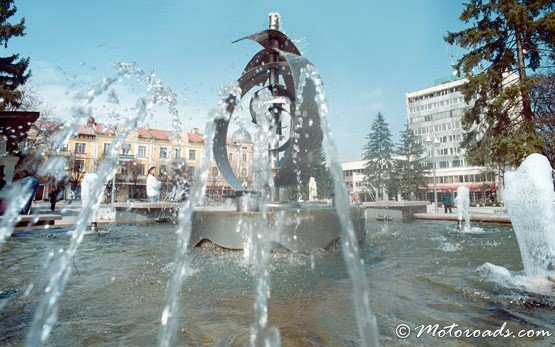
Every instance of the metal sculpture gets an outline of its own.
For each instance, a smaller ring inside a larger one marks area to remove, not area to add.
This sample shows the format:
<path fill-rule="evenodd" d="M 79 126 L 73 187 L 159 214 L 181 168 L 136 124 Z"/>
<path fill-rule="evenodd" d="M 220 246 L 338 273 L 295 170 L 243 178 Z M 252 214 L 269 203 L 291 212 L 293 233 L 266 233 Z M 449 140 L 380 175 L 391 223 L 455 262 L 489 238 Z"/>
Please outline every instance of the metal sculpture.
<path fill-rule="evenodd" d="M 301 54 L 297 47 L 286 35 L 279 31 L 279 15 L 272 12 L 269 16 L 269 29 L 234 41 L 234 43 L 248 39 L 258 42 L 263 48 L 249 61 L 238 81 L 241 91 L 241 98 L 258 85 L 263 87 L 255 92 L 250 101 L 250 111 L 253 123 L 257 124 L 257 116 L 252 107 L 254 100 L 262 89 L 268 89 L 272 97 L 272 103 L 269 111 L 272 118 L 272 130 L 276 133 L 278 140 L 286 126 L 290 127 L 289 138 L 280 145 L 279 140 L 272 143 L 269 149 L 270 160 L 275 186 L 270 189 L 270 201 L 279 201 L 279 188 L 297 185 L 297 171 L 306 171 L 318 158 L 323 138 L 315 95 L 315 87 L 310 80 L 303 81 L 305 85 L 300 96 L 295 94 L 300 83 L 302 69 L 311 64 Z M 227 99 L 227 111 L 231 116 L 225 119 L 216 119 L 216 134 L 214 140 L 214 157 L 222 175 L 233 189 L 239 192 L 245 189 L 231 168 L 227 151 L 227 135 L 229 123 L 238 100 L 231 93 Z M 282 124 L 284 112 L 289 115 L 289 125 Z M 289 110 L 285 108 L 284 98 L 289 101 Z M 295 146 L 291 146 L 294 138 Z"/>

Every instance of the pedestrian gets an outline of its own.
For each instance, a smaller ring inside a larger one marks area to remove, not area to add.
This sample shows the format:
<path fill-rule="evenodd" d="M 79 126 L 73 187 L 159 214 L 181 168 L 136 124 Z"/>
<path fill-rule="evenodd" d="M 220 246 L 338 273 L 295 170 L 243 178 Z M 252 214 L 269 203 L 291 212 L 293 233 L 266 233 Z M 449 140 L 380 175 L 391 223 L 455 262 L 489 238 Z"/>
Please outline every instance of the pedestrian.
<path fill-rule="evenodd" d="M 51 211 L 53 212 L 55 211 L 55 207 L 58 197 L 59 192 L 57 187 L 56 184 L 55 184 L 50 187 L 49 198 L 51 205 Z"/>
<path fill-rule="evenodd" d="M 146 183 L 146 189 L 147 195 L 151 203 L 152 202 L 159 202 L 160 192 L 161 183 L 155 175 L 156 171 L 156 167 L 152 166 L 148 171 L 148 173 Z"/>
<path fill-rule="evenodd" d="M 449 209 L 449 213 L 452 213 L 452 209 L 453 201 L 451 193 L 448 190 L 447 192 L 443 194 L 442 201 L 443 204 L 445 209 L 445 212 L 446 214 Z"/>
<path fill-rule="evenodd" d="M 20 212 L 22 214 L 29 214 L 32 202 L 39 187 L 39 182 L 30 172 L 26 170 L 22 170 L 21 175 L 22 177 L 19 182 L 23 187 L 27 186 L 30 191 L 30 194 L 26 203 Z"/>

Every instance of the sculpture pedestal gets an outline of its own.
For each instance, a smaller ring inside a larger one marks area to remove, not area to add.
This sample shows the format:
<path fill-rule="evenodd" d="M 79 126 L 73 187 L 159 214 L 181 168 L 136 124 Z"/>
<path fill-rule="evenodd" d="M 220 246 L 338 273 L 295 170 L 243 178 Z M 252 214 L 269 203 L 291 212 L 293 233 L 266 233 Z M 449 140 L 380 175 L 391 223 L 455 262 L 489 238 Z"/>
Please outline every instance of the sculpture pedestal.
<path fill-rule="evenodd" d="M 271 242 L 282 246 L 291 251 L 309 251 L 317 249 L 324 249 L 340 239 L 341 228 L 337 212 L 333 206 L 300 206 L 296 208 L 276 205 L 263 212 L 208 211 L 195 211 L 193 217 L 193 224 L 190 247 L 195 247 L 208 240 L 218 246 L 229 249 L 243 249 L 248 244 L 249 239 L 267 231 Z M 360 244 L 364 239 L 365 235 L 364 210 L 360 208 L 350 208 L 356 237 Z"/>

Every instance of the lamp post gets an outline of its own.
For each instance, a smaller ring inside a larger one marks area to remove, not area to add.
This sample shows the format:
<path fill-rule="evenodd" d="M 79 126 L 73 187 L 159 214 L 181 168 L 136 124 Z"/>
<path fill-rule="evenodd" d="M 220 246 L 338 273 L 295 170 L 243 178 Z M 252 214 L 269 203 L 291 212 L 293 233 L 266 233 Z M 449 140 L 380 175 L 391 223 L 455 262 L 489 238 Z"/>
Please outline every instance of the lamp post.
<path fill-rule="evenodd" d="M 426 139 L 424 141 L 425 144 L 431 148 L 432 154 L 432 174 L 433 178 L 434 196 L 434 210 L 437 215 L 438 212 L 437 192 L 436 175 L 435 152 L 435 148 L 440 144 L 440 141 L 434 136 L 433 140 L 429 135 L 428 135 Z"/>

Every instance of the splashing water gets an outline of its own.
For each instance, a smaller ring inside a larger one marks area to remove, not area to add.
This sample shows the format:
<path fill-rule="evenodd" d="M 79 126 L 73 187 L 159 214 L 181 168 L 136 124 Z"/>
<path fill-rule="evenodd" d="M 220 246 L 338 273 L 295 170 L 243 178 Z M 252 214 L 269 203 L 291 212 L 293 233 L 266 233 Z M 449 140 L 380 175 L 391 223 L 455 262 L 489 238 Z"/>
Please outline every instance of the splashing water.
<path fill-rule="evenodd" d="M 218 107 L 211 111 L 211 117 L 207 123 L 205 132 L 206 136 L 204 147 L 203 156 L 201 160 L 200 170 L 196 174 L 193 186 L 191 190 L 190 197 L 179 211 L 179 222 L 177 230 L 178 235 L 174 260 L 173 265 L 173 274 L 167 290 L 165 304 L 161 319 L 161 328 L 159 336 L 159 346 L 171 346 L 175 344 L 175 335 L 178 323 L 179 301 L 179 295 L 183 282 L 186 278 L 188 265 L 187 260 L 187 251 L 190 240 L 193 218 L 193 212 L 195 205 L 202 203 L 205 195 L 208 176 L 208 170 L 212 155 L 213 141 L 215 133 L 215 120 L 221 118 L 228 118 L 231 116 L 227 110 L 228 105 L 226 101 L 229 95 L 234 95 L 237 99 L 241 94 L 241 90 L 237 84 L 231 84 L 224 87 L 221 92 L 222 98 L 218 105 Z"/>
<path fill-rule="evenodd" d="M 118 128 L 117 134 L 111 144 L 111 150 L 108 155 L 101 163 L 97 171 L 98 178 L 94 183 L 92 189 L 93 194 L 84 204 L 80 212 L 76 226 L 71 238 L 70 244 L 66 250 L 60 249 L 60 257 L 54 264 L 50 271 L 50 279 L 33 320 L 25 345 L 30 346 L 41 345 L 45 343 L 56 321 L 57 308 L 59 299 L 63 293 L 69 279 L 72 269 L 70 265 L 83 239 L 90 218 L 100 205 L 101 197 L 106 183 L 114 176 L 117 163 L 117 150 L 121 147 L 130 131 L 136 129 L 139 123 L 142 122 L 156 104 L 164 104 L 171 103 L 175 98 L 175 94 L 169 89 L 165 89 L 154 74 L 147 75 L 133 63 L 115 63 L 117 75 L 111 78 L 106 78 L 100 83 L 91 89 L 82 97 L 83 105 L 73 109 L 73 120 L 69 123 L 73 126 L 65 127 L 54 143 L 59 148 L 75 131 L 75 124 L 91 112 L 84 108 L 115 84 L 121 82 L 123 77 L 128 78 L 135 77 L 138 81 L 146 84 L 147 92 L 145 96 L 137 99 L 133 114 Z"/>
<path fill-rule="evenodd" d="M 313 83 L 316 93 L 315 100 L 317 104 L 324 138 L 331 163 L 330 170 L 334 181 L 335 203 L 341 226 L 341 246 L 344 259 L 348 269 L 353 289 L 353 297 L 359 333 L 362 345 L 367 346 L 379 346 L 379 336 L 376 317 L 370 310 L 369 303 L 369 288 L 364 269 L 360 257 L 351 215 L 347 189 L 344 182 L 341 167 L 338 161 L 337 149 L 334 142 L 328 116 L 328 105 L 325 95 L 322 81 L 315 67 L 308 64 L 301 72 L 301 78 L 296 93 L 298 106 L 302 103 L 302 93 L 307 83 Z"/>
<path fill-rule="evenodd" d="M 14 226 L 21 220 L 20 212 L 30 199 L 33 192 L 30 181 L 23 184 L 16 184 L 12 187 L 1 191 L 2 196 L 0 196 L 4 201 L 8 201 L 8 206 L 0 222 L 0 249 L 1 249 L 6 239 L 12 234 Z"/>
<path fill-rule="evenodd" d="M 271 291 L 271 272 L 268 264 L 268 260 L 271 250 L 271 232 L 268 221 L 268 195 L 263 193 L 260 203 L 260 208 L 265 222 L 259 230 L 254 231 L 254 226 L 250 225 L 250 231 L 254 252 L 253 257 L 255 268 L 255 299 L 254 304 L 255 320 L 251 328 L 250 342 L 252 346 L 280 346 L 279 332 L 277 328 L 268 326 L 268 302 Z M 269 191 L 274 187 L 274 183 L 270 156 L 268 150 L 269 146 L 276 141 L 277 134 L 273 130 L 276 125 L 268 112 L 270 108 L 272 96 L 268 93 L 260 93 L 258 98 L 254 101 L 253 108 L 259 122 L 259 127 L 254 140 L 255 155 L 253 165 L 254 169 L 260 173 L 255 182 L 255 190 L 259 192 Z"/>
<path fill-rule="evenodd" d="M 505 203 L 517 238 L 526 276 L 533 278 L 549 279 L 555 283 L 555 193 L 552 178 L 552 169 L 546 157 L 535 153 L 527 157 L 516 171 L 505 173 L 505 188 L 504 193 Z"/>
<path fill-rule="evenodd" d="M 464 225 L 464 229 L 470 229 L 470 215 L 469 217 L 470 199 L 469 190 L 466 186 L 461 186 L 457 188 L 457 195 L 455 199 L 455 203 L 457 210 L 458 220 L 461 221 L 464 219 L 465 223 Z"/>

